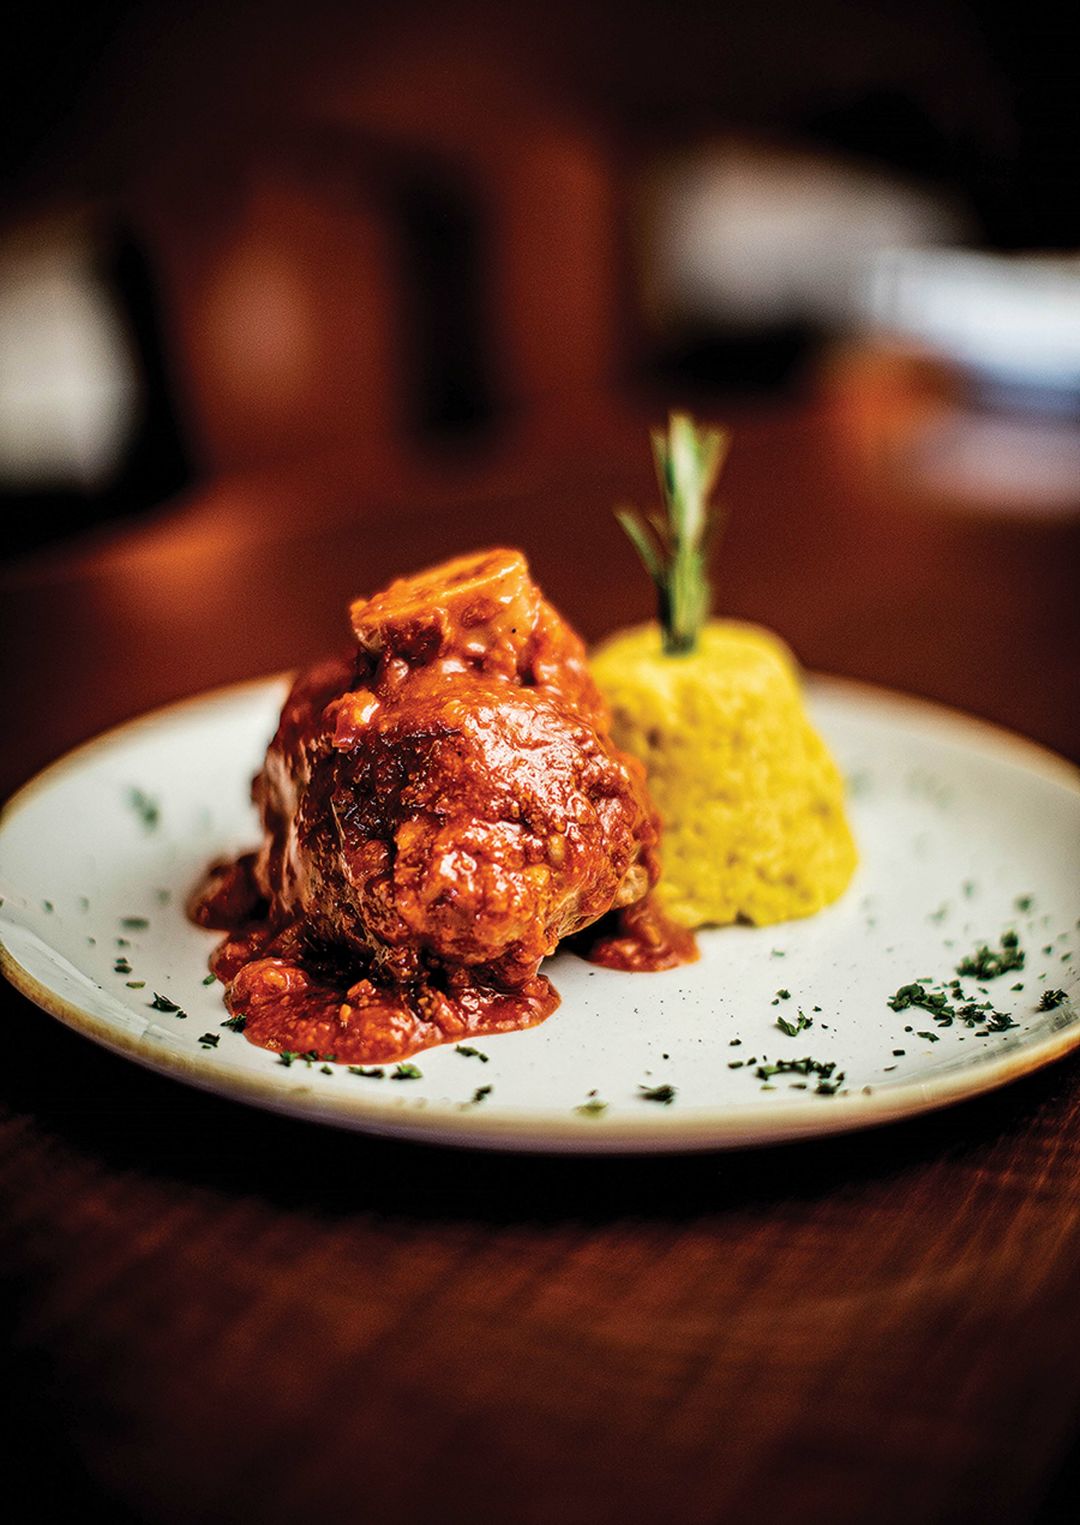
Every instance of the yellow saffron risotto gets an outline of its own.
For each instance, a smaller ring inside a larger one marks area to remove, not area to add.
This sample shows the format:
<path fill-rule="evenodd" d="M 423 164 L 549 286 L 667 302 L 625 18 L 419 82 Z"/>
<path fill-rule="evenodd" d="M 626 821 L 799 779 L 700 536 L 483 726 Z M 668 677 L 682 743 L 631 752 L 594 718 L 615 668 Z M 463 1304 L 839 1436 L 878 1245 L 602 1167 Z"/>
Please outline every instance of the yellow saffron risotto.
<path fill-rule="evenodd" d="M 653 623 L 615 634 L 593 654 L 592 670 L 613 711 L 615 743 L 645 762 L 651 795 L 663 820 L 661 902 L 671 916 L 689 927 L 742 920 L 762 925 L 812 914 L 840 896 L 849 884 L 858 858 L 845 813 L 843 777 L 806 713 L 794 657 L 775 635 L 754 625 L 713 620 L 702 626 L 694 651 L 676 656 L 663 653 L 659 627 Z"/>

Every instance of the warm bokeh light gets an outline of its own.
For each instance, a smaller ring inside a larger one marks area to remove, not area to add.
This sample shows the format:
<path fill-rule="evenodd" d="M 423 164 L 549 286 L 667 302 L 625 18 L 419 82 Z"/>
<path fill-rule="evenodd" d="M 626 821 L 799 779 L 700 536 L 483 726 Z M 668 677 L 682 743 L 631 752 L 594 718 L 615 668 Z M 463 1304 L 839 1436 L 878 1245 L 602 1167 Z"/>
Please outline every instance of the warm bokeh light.
<path fill-rule="evenodd" d="M 362 5 L 196 7 L 180 30 L 154 0 L 81 21 L 70 66 L 43 18 L 22 43 L 26 105 L 9 96 L 13 190 L 0 234 L 0 496 L 10 552 L 120 514 L 140 514 L 221 472 L 297 469 L 319 452 L 351 457 L 355 476 L 392 494 L 434 460 L 466 492 L 470 474 L 589 458 L 643 408 L 683 395 L 706 409 L 817 385 L 855 345 L 907 376 L 902 347 L 949 366 L 982 408 L 1077 416 L 1076 262 L 1080 230 L 1069 198 L 1067 102 L 1040 63 L 1039 42 L 1020 47 L 976 0 L 927 0 L 909 26 L 887 6 L 782 7 L 776 14 L 667 8 L 658 0 L 627 0 L 616 20 L 603 0 L 506 9 L 486 0 L 405 4 L 390 14 Z M 973 497 L 994 497 L 985 477 Z"/>

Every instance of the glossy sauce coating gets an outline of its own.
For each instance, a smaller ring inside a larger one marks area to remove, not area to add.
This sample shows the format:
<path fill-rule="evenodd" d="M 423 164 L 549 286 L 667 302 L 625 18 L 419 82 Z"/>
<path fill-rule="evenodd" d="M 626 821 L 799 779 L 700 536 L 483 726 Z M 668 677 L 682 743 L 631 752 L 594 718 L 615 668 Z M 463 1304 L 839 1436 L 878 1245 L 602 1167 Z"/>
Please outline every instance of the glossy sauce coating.
<path fill-rule="evenodd" d="M 532 1026 L 556 1008 L 559 998 L 538 967 L 561 940 L 606 919 L 589 957 L 615 968 L 663 968 L 696 955 L 690 937 L 661 927 L 647 899 L 659 872 L 658 829 L 639 764 L 617 752 L 579 640 L 538 593 L 518 552 L 496 551 L 451 562 L 351 607 L 356 649 L 301 676 L 292 689 L 253 791 L 267 834 L 261 850 L 234 865 L 216 865 L 191 905 L 196 921 L 231 933 L 212 960 L 232 1012 L 245 1018 L 245 1035 L 260 1046 L 359 1064 L 390 1062 L 440 1042 Z"/>

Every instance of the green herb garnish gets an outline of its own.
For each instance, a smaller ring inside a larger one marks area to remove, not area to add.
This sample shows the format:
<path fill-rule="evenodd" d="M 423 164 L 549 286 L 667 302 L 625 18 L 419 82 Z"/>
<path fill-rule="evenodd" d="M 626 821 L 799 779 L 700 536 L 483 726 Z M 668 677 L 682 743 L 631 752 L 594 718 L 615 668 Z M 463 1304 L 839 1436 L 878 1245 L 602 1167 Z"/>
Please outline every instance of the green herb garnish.
<path fill-rule="evenodd" d="M 489 1056 L 473 1046 L 459 1044 L 455 1046 L 455 1052 L 466 1057 L 474 1057 L 485 1063 L 489 1062 Z"/>
<path fill-rule="evenodd" d="M 121 918 L 120 925 L 128 930 L 144 930 L 149 928 L 150 923 L 147 918 L 140 916 L 126 916 Z"/>
<path fill-rule="evenodd" d="M 674 1099 L 677 1092 L 675 1086 L 668 1084 L 663 1084 L 651 1087 L 640 1084 L 639 1089 L 641 1099 L 666 1105 L 670 1105 Z"/>
<path fill-rule="evenodd" d="M 806 1016 L 802 1009 L 799 1009 L 797 1019 L 792 1021 L 782 1016 L 778 1017 L 775 1025 L 786 1035 L 790 1037 L 796 1037 L 799 1033 L 813 1025 L 813 1019 Z"/>
<path fill-rule="evenodd" d="M 1019 944 L 1018 934 L 1008 929 L 1001 936 L 999 949 L 992 949 L 983 944 L 971 955 L 964 958 L 956 968 L 957 974 L 978 979 L 991 979 L 1011 970 L 1018 970 L 1024 967 L 1025 955 Z"/>
<path fill-rule="evenodd" d="M 220 1025 L 225 1028 L 229 1029 L 238 1033 L 243 1033 L 246 1027 L 247 1019 L 245 1015 L 238 1014 L 223 1020 Z"/>
<path fill-rule="evenodd" d="M 493 1091 L 493 1086 L 489 1084 L 477 1088 L 474 1092 L 472 1098 L 472 1103 L 477 1104 L 483 1101 Z"/>
<path fill-rule="evenodd" d="M 423 1078 L 421 1070 L 411 1063 L 406 1062 L 397 1064 L 393 1073 L 390 1078 L 394 1080 L 410 1080 Z"/>
<path fill-rule="evenodd" d="M 278 1057 L 278 1063 L 285 1067 L 291 1067 L 294 1061 L 301 1057 L 296 1051 L 282 1051 Z"/>
<path fill-rule="evenodd" d="M 157 800 L 147 794 L 138 787 L 131 787 L 127 793 L 127 802 L 139 818 L 145 829 L 149 831 L 156 828 L 160 820 L 160 806 Z"/>
<path fill-rule="evenodd" d="M 825 1082 L 832 1079 L 836 1070 L 836 1061 L 825 1062 L 806 1057 L 798 1060 L 783 1060 L 759 1065 L 755 1071 L 757 1078 L 767 1081 L 776 1075 L 793 1073 L 805 1076 L 815 1075 Z M 843 1080 L 843 1071 L 834 1076 L 837 1083 Z"/>
<path fill-rule="evenodd" d="M 152 1000 L 148 1005 L 153 1009 L 163 1012 L 174 1014 L 181 1018 L 186 1018 L 187 1015 L 180 1006 L 166 997 L 155 992 Z"/>
<path fill-rule="evenodd" d="M 944 992 L 930 992 L 921 983 L 912 983 L 900 987 L 887 1001 L 888 1006 L 897 1012 L 913 1007 L 919 1007 L 934 1014 L 951 1018 L 955 1013 Z"/>
<path fill-rule="evenodd" d="M 607 1109 L 608 1103 L 596 1097 L 591 1097 L 575 1108 L 575 1112 L 582 1116 L 595 1117 L 600 1115 Z"/>
<path fill-rule="evenodd" d="M 989 1032 L 1004 1032 L 1019 1025 L 1009 1015 L 995 1010 L 990 1002 L 977 1002 L 967 999 L 958 978 L 949 983 L 947 991 L 928 989 L 929 981 L 917 982 L 900 987 L 887 1002 L 891 1009 L 898 1012 L 914 1007 L 926 1010 L 941 1027 L 950 1027 L 957 1019 L 969 1028 L 983 1028 L 977 1035 L 984 1036 Z"/>
<path fill-rule="evenodd" d="M 1037 1010 L 1042 1011 L 1047 1011 L 1058 1008 L 1067 998 L 1066 992 L 1060 989 L 1047 989 L 1042 994 Z"/>
<path fill-rule="evenodd" d="M 719 515 L 709 500 L 729 447 L 729 433 L 722 429 L 699 427 L 686 413 L 671 413 L 666 431 L 654 430 L 651 437 L 657 473 L 664 500 L 664 512 L 622 506 L 615 513 L 656 586 L 664 652 L 671 655 L 694 651 L 700 629 L 709 615 L 710 595 L 706 561 L 708 546 L 719 525 Z"/>
<path fill-rule="evenodd" d="M 207 1049 L 218 1047 L 220 1035 L 211 1033 L 205 1033 L 199 1037 L 198 1041 L 201 1046 Z"/>
<path fill-rule="evenodd" d="M 348 1072 L 359 1077 L 380 1079 L 384 1078 L 384 1070 L 380 1067 L 348 1066 Z"/>

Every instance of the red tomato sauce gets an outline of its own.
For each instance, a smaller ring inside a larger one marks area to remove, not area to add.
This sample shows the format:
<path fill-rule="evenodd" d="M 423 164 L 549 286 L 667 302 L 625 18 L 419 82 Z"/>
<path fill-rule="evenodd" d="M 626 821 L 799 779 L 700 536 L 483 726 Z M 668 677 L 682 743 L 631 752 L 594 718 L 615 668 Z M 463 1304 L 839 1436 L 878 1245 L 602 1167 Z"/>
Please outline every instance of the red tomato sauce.
<path fill-rule="evenodd" d="M 215 864 L 189 903 L 189 915 L 199 926 L 229 932 L 210 958 L 210 969 L 224 985 L 228 1012 L 244 1021 L 243 1034 L 250 1043 L 276 1053 L 289 1053 L 326 1062 L 368 1066 L 398 1062 L 429 1047 L 529 1028 L 543 1022 L 561 1002 L 551 981 L 541 974 L 518 989 L 507 990 L 484 984 L 469 970 L 439 971 L 430 982 L 405 987 L 377 983 L 370 971 L 344 970 L 331 958 L 306 949 L 295 927 L 274 933 L 252 875 L 253 853 L 228 864 Z M 698 958 L 693 935 L 670 922 L 648 900 L 607 916 L 568 941 L 568 947 L 586 960 L 611 969 L 642 972 L 668 969 Z"/>

